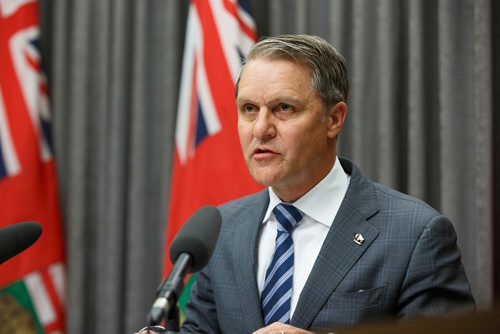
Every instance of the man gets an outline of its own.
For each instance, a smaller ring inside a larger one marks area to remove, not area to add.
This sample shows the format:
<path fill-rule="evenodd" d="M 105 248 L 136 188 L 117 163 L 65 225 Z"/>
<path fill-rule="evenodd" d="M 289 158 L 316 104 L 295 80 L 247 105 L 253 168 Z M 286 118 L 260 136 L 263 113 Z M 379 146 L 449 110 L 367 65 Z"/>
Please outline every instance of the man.
<path fill-rule="evenodd" d="M 336 143 L 347 113 L 348 82 L 344 60 L 331 45 L 318 37 L 303 35 L 287 35 L 265 39 L 256 44 L 246 60 L 237 83 L 238 129 L 242 150 L 252 177 L 268 189 L 253 195 L 230 202 L 220 207 L 223 223 L 215 251 L 207 267 L 201 271 L 193 288 L 182 331 L 197 333 L 308 333 L 312 330 L 337 328 L 390 317 L 406 318 L 417 315 L 433 315 L 453 310 L 474 310 L 474 301 L 461 262 L 454 229 L 449 220 L 423 202 L 372 182 L 351 161 L 337 158 Z"/>

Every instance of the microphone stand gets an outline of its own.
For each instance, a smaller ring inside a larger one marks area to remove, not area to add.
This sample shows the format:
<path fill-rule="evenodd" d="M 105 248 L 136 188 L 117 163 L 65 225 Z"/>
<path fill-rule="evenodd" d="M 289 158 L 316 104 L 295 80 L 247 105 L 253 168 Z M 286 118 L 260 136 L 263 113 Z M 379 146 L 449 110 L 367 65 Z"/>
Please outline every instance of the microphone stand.
<path fill-rule="evenodd" d="M 166 325 L 165 327 L 166 329 L 166 334 L 172 334 L 179 333 L 180 329 L 179 313 L 179 309 L 177 305 L 177 303 L 175 303 L 174 307 L 171 308 L 168 313 L 167 318 L 165 321 Z"/>

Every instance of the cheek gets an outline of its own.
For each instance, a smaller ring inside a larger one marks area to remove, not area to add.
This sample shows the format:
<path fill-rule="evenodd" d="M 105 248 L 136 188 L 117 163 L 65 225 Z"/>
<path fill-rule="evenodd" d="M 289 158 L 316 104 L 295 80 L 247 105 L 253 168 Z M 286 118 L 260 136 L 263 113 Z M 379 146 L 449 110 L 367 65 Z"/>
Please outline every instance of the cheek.
<path fill-rule="evenodd" d="M 290 132 L 283 143 L 288 148 L 288 152 L 291 158 L 301 164 L 308 164 L 314 160 L 321 157 L 327 142 L 326 135 L 320 135 L 318 132 L 319 128 L 313 128 L 291 134 Z"/>
<path fill-rule="evenodd" d="M 280 143 L 287 148 L 288 152 L 294 152 L 297 154 L 305 154 L 304 150 L 308 147 L 311 140 L 312 135 L 311 131 L 307 129 L 303 129 L 299 131 L 295 129 L 286 128 L 288 129 L 281 131 L 281 138 Z"/>
<path fill-rule="evenodd" d="M 250 142 L 248 134 L 248 126 L 244 126 L 239 120 L 237 130 L 238 128 L 238 135 L 241 147 L 244 149 L 248 146 Z"/>

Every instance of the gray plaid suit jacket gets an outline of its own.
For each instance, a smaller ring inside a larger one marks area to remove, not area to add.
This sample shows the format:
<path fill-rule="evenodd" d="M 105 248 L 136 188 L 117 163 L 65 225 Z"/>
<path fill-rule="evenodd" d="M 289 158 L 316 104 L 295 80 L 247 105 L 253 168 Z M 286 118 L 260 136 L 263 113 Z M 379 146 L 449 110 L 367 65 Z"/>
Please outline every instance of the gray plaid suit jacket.
<path fill-rule="evenodd" d="M 369 179 L 350 161 L 341 158 L 342 167 L 351 177 L 349 188 L 301 294 L 290 324 L 305 329 L 334 329 L 364 322 L 392 317 L 404 318 L 416 315 L 433 315 L 453 310 L 473 310 L 475 306 L 470 287 L 462 265 L 454 228 L 448 219 L 423 202 L 373 182 Z M 207 333 L 250 333 L 262 327 L 263 323 L 256 277 L 257 242 L 261 223 L 269 202 L 268 191 L 263 191 L 220 206 L 223 222 L 216 248 L 206 268 L 199 273 L 197 281 L 192 288 L 182 332 Z M 365 240 L 361 245 L 353 241 L 355 234 L 361 234 Z"/>

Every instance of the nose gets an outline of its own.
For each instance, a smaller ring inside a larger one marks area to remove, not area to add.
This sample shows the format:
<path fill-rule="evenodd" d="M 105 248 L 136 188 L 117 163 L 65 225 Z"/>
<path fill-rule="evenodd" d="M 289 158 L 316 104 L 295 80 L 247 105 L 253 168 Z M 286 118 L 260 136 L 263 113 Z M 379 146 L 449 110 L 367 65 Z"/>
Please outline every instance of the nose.
<path fill-rule="evenodd" d="M 253 130 L 254 137 L 260 139 L 265 139 L 274 137 L 276 134 L 276 127 L 274 122 L 273 115 L 267 108 L 261 108 L 258 113 L 254 123 Z"/>

